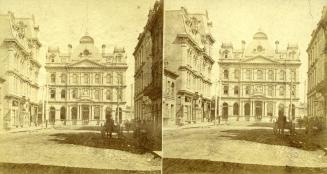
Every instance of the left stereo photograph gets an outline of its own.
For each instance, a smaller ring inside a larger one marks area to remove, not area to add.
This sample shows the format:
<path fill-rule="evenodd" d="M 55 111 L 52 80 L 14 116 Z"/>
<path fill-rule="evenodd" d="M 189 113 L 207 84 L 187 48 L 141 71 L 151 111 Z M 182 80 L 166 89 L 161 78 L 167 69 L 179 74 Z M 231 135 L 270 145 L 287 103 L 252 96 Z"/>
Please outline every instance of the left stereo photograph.
<path fill-rule="evenodd" d="M 0 0 L 0 161 L 0 174 L 23 173 L 44 174 L 89 173 L 93 174 L 122 173 L 161 173 L 162 157 L 162 111 L 163 39 L 163 0 L 126 0 L 122 1 L 112 0 L 56 0 L 16 0 L 10 1 Z"/>

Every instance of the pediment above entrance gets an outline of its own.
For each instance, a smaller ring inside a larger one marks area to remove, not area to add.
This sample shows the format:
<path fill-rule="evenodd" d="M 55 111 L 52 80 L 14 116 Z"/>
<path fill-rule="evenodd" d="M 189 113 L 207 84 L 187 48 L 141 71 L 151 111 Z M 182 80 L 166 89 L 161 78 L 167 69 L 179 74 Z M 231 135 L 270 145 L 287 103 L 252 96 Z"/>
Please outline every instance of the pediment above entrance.
<path fill-rule="evenodd" d="M 88 59 L 86 59 L 70 64 L 69 67 L 74 68 L 97 68 L 106 67 L 106 66 L 93 61 Z"/>

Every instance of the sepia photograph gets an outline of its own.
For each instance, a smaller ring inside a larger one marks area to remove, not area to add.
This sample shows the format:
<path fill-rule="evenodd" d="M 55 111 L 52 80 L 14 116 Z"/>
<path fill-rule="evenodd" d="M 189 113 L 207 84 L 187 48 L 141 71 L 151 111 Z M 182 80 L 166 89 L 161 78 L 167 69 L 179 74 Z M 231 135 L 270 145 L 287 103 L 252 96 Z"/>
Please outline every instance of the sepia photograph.
<path fill-rule="evenodd" d="M 205 1 L 183 0 L 165 0 L 164 21 L 164 62 L 163 107 L 163 173 L 194 173 L 251 174 L 272 173 L 276 174 L 301 173 L 327 173 L 327 155 L 326 126 L 326 48 L 327 1 L 319 0 L 314 1 L 306 0 L 250 0 L 246 1 L 236 0 Z"/>
<path fill-rule="evenodd" d="M 0 174 L 161 174 L 327 174 L 327 0 L 106 0 L 0 0 Z"/>
<path fill-rule="evenodd" d="M 86 0 L 53 1 L 49 0 L 16 0 L 10 1 L 0 0 L 0 81 L 0 173 L 6 174 L 27 173 L 39 174 L 51 173 L 55 174 L 74 173 L 161 173 L 161 123 L 162 57 L 163 1 L 149 0 L 98 0 L 94 1 Z"/>

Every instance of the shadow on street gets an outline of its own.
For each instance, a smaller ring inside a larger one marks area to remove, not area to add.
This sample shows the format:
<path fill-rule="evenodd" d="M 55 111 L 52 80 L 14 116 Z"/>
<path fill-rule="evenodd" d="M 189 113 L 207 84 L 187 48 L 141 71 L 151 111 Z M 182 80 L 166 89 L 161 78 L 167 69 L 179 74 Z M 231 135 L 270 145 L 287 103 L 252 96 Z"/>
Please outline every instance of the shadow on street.
<path fill-rule="evenodd" d="M 266 165 L 248 164 L 234 163 L 218 161 L 200 160 L 183 159 L 171 158 L 163 158 L 163 173 L 186 174 L 240 174 L 262 174 L 266 173 L 281 174 L 327 174 L 327 168 L 315 168 L 301 167 L 279 166 L 272 166 Z"/>
<path fill-rule="evenodd" d="M 78 132 L 74 133 L 59 133 L 51 135 L 54 138 L 50 140 L 63 144 L 71 144 L 85 146 L 99 148 L 112 149 L 126 151 L 132 153 L 138 154 L 142 154 L 145 153 L 145 150 L 137 147 L 134 142 L 127 141 L 125 138 L 117 138 L 116 135 L 113 135 L 113 138 L 108 139 L 102 138 L 101 134 L 96 132 Z"/>
<path fill-rule="evenodd" d="M 310 151 L 318 150 L 319 146 L 313 143 L 309 139 L 304 136 L 304 132 L 302 131 L 297 130 L 296 134 L 292 136 L 287 133 L 286 131 L 284 136 L 280 135 L 274 135 L 272 129 L 252 129 L 248 130 L 229 130 L 221 131 L 228 134 L 222 135 L 220 136 L 229 138 L 233 140 L 242 140 L 271 145 L 278 145 L 292 147 Z"/>
<path fill-rule="evenodd" d="M 70 167 L 46 165 L 35 164 L 29 163 L 0 163 L 0 174 L 112 174 L 144 174 L 160 174 L 160 171 L 136 171 L 128 170 L 108 169 L 102 169 L 82 168 Z"/>

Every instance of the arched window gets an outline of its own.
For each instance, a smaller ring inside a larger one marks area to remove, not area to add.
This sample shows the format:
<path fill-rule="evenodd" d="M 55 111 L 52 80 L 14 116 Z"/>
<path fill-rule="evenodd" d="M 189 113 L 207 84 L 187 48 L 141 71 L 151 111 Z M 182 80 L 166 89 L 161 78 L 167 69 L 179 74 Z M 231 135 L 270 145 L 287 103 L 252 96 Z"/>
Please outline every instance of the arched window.
<path fill-rule="evenodd" d="M 50 75 L 52 76 L 50 77 L 51 79 L 51 83 L 55 83 L 56 81 L 56 75 L 54 73 Z"/>
<path fill-rule="evenodd" d="M 172 94 L 170 95 L 174 96 L 175 90 L 173 81 L 171 84 L 171 88 Z"/>
<path fill-rule="evenodd" d="M 222 117 L 223 119 L 227 119 L 228 117 L 228 104 L 227 103 L 223 103 L 223 108 Z"/>
<path fill-rule="evenodd" d="M 279 89 L 279 94 L 280 96 L 284 96 L 285 94 L 285 87 L 284 86 L 280 86 Z"/>
<path fill-rule="evenodd" d="M 238 103 L 234 103 L 233 108 L 233 115 L 239 115 L 239 107 Z"/>
<path fill-rule="evenodd" d="M 272 81 L 273 79 L 274 81 L 274 75 L 273 70 L 269 70 L 268 73 L 268 80 Z"/>
<path fill-rule="evenodd" d="M 106 83 L 108 84 L 112 84 L 112 73 L 108 73 L 106 76 Z"/>
<path fill-rule="evenodd" d="M 71 112 L 71 116 L 72 120 L 77 120 L 77 107 L 72 107 Z"/>
<path fill-rule="evenodd" d="M 226 58 L 230 57 L 229 56 L 229 52 L 230 51 L 226 50 L 223 52 L 223 57 Z"/>
<path fill-rule="evenodd" d="M 55 99 L 56 97 L 56 90 L 54 89 L 50 89 L 50 95 L 51 99 Z"/>
<path fill-rule="evenodd" d="M 64 99 L 66 98 L 66 91 L 67 90 L 63 89 L 61 91 L 61 98 Z"/>
<path fill-rule="evenodd" d="M 96 84 L 100 84 L 100 74 L 95 74 L 95 82 Z"/>
<path fill-rule="evenodd" d="M 264 50 L 262 46 L 260 45 L 257 46 L 257 51 L 260 52 L 262 52 Z"/>
<path fill-rule="evenodd" d="M 64 73 L 62 73 L 61 76 L 61 83 L 66 83 L 67 79 L 67 75 Z"/>
<path fill-rule="evenodd" d="M 279 77 L 280 80 L 285 80 L 285 71 L 284 70 L 280 70 L 279 75 L 280 79 Z"/>
<path fill-rule="evenodd" d="M 284 107 L 285 109 L 284 104 L 280 103 L 278 107 L 278 116 L 283 115 L 284 115 Z"/>
<path fill-rule="evenodd" d="M 238 95 L 239 93 L 239 87 L 238 86 L 234 86 L 234 95 Z"/>
<path fill-rule="evenodd" d="M 66 118 L 66 109 L 63 105 L 60 110 L 60 118 L 61 120 L 65 120 Z"/>
<path fill-rule="evenodd" d="M 257 70 L 257 80 L 263 80 L 263 71 L 261 70 Z"/>
<path fill-rule="evenodd" d="M 224 79 L 228 79 L 229 77 L 229 71 L 228 70 L 224 70 L 223 74 L 224 72 Z"/>

